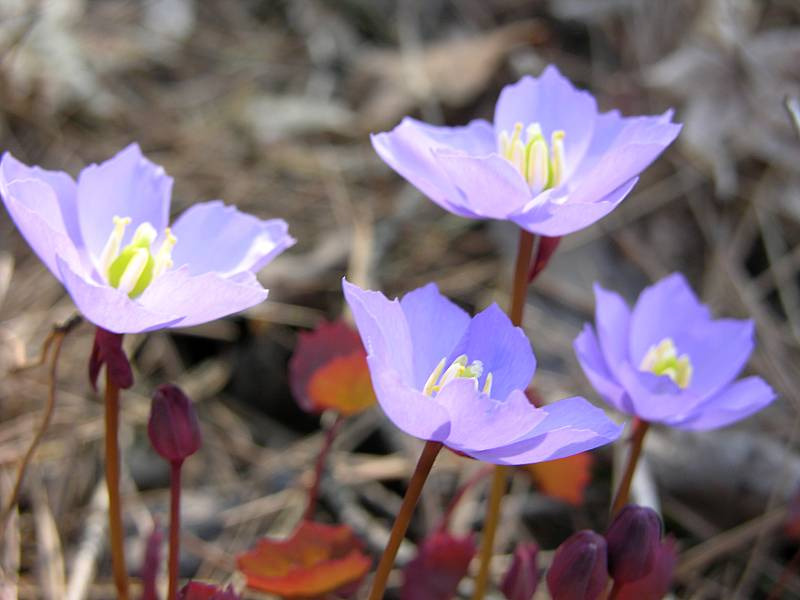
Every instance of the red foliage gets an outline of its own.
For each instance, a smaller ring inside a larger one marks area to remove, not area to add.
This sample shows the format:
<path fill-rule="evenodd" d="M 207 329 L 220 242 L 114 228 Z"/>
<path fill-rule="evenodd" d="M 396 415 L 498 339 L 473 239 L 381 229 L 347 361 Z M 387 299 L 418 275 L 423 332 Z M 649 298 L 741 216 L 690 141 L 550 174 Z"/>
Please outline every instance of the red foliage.
<path fill-rule="evenodd" d="M 214 585 L 195 582 L 190 582 L 179 591 L 177 600 L 240 600 L 240 598 L 233 590 L 232 586 L 222 589 Z"/>
<path fill-rule="evenodd" d="M 355 593 L 358 585 L 371 567 L 371 559 L 363 553 L 361 543 L 347 526 L 333 526 L 303 520 L 290 537 L 284 540 L 261 539 L 251 550 L 237 556 L 238 569 L 245 575 L 249 587 L 288 598 L 320 598 L 332 593 L 344 594 Z"/>
<path fill-rule="evenodd" d="M 423 541 L 419 548 L 418 555 L 404 568 L 404 581 L 401 593 L 402 600 L 448 600 L 455 595 L 459 583 L 466 574 L 470 563 L 476 551 L 473 535 L 462 538 L 456 538 L 446 531 L 438 530 Z"/>
<path fill-rule="evenodd" d="M 577 506 L 583 503 L 585 490 L 591 480 L 591 470 L 593 463 L 593 457 L 590 453 L 584 452 L 560 459 L 528 465 L 528 469 L 544 494 L 558 498 L 566 502 Z"/>
<path fill-rule="evenodd" d="M 366 361 L 366 354 L 358 334 L 343 321 L 324 322 L 313 331 L 300 333 L 294 354 L 289 364 L 289 379 L 291 388 L 298 403 L 305 411 L 318 413 L 331 408 L 344 416 L 355 414 L 373 405 L 375 398 Z"/>

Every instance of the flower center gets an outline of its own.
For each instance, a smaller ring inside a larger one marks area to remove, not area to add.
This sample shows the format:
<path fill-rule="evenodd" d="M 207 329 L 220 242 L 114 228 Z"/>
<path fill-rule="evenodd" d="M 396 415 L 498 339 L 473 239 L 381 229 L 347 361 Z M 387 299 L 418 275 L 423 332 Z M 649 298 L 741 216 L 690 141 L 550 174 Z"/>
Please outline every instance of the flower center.
<path fill-rule="evenodd" d="M 125 230 L 131 222 L 131 218 L 114 216 L 113 221 L 113 229 L 104 247 L 99 260 L 99 271 L 110 285 L 118 289 L 132 298 L 141 294 L 153 280 L 171 267 L 173 263 L 171 257 L 172 250 L 177 240 L 169 228 L 165 229 L 163 242 L 154 256 L 151 248 L 158 235 L 155 229 L 149 222 L 144 222 L 137 227 L 130 243 L 120 249 Z"/>
<path fill-rule="evenodd" d="M 549 148 L 542 132 L 541 126 L 537 123 L 529 124 L 525 130 L 525 138 L 523 142 L 523 124 L 518 121 L 510 135 L 506 130 L 500 133 L 498 142 L 501 156 L 507 160 L 522 174 L 534 194 L 561 184 L 564 176 L 565 169 L 564 130 L 557 130 L 552 133 Z"/>
<path fill-rule="evenodd" d="M 656 345 L 651 346 L 641 361 L 640 370 L 649 372 L 659 375 L 666 375 L 676 383 L 680 388 L 684 389 L 690 385 L 693 369 L 689 356 L 685 354 L 678 356 L 677 350 L 672 339 L 666 338 Z"/>
<path fill-rule="evenodd" d="M 481 361 L 475 360 L 468 364 L 468 359 L 467 355 L 463 354 L 456 358 L 446 370 L 444 369 L 446 362 L 446 358 L 441 359 L 437 366 L 430 375 L 423 389 L 423 394 L 429 396 L 433 396 L 434 392 L 438 392 L 448 383 L 457 378 L 464 378 L 473 380 L 477 389 L 479 379 L 483 373 L 483 365 Z M 488 373 L 486 377 L 482 392 L 486 394 L 491 394 L 492 378 L 492 373 Z"/>

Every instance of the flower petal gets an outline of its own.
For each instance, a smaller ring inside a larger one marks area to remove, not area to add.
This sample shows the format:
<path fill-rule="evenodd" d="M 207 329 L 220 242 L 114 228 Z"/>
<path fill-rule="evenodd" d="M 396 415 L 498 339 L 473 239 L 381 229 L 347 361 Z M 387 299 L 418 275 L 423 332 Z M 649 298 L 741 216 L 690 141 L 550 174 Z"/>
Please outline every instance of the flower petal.
<path fill-rule="evenodd" d="M 611 442 L 618 438 L 623 428 L 617 425 L 606 416 L 604 412 L 579 396 L 554 402 L 539 410 L 544 410 L 548 414 L 524 439 L 504 447 L 480 452 L 467 452 L 474 458 L 497 464 L 520 465 L 567 457 Z"/>
<path fill-rule="evenodd" d="M 484 374 L 481 380 L 481 387 L 488 373 L 492 373 L 493 381 L 491 396 L 495 398 L 507 398 L 513 390 L 524 390 L 532 379 L 536 366 L 536 361 L 530 342 L 521 328 L 513 326 L 509 318 L 496 304 L 492 304 L 472 319 L 463 336 L 451 353 L 447 360 L 448 364 L 464 353 L 470 361 L 481 360 Z"/>
<path fill-rule="evenodd" d="M 37 166 L 31 167 L 17 160 L 10 153 L 5 152 L 0 163 L 0 194 L 5 196 L 8 184 L 17 180 L 37 180 L 42 181 L 51 187 L 56 197 L 64 230 L 75 246 L 80 251 L 84 246 L 78 222 L 76 201 L 77 189 L 75 181 L 66 173 L 59 171 L 52 171 L 43 169 Z M 37 210 L 31 206 L 31 210 Z"/>
<path fill-rule="evenodd" d="M 630 192 L 638 181 L 638 177 L 627 181 L 607 195 L 595 201 L 588 202 L 575 200 L 566 187 L 547 190 L 538 196 L 515 215 L 511 215 L 511 219 L 526 230 L 542 236 L 557 237 L 572 233 L 591 225 L 610 213 Z"/>
<path fill-rule="evenodd" d="M 171 314 L 150 309 L 131 299 L 127 295 L 112 287 L 98 284 L 75 272 L 58 254 L 55 258 L 59 274 L 58 278 L 64 284 L 77 308 L 87 320 L 104 329 L 114 333 L 137 333 L 171 326 L 182 319 L 182 315 Z"/>
<path fill-rule="evenodd" d="M 434 282 L 406 294 L 400 301 L 407 322 L 414 351 L 413 357 L 414 369 L 414 387 L 422 390 L 428 378 L 441 360 L 449 356 L 453 348 L 463 335 L 470 321 L 469 315 L 454 303 L 441 294 Z"/>
<path fill-rule="evenodd" d="M 538 409 L 531 404 L 524 392 L 515 389 L 504 401 L 495 400 L 479 392 L 474 381 L 466 379 L 456 379 L 445 385 L 435 398 L 435 402 L 446 408 L 450 416 L 450 432 L 445 442 L 451 448 L 466 452 L 487 450 L 507 445 L 526 435 L 547 416 L 545 411 Z"/>
<path fill-rule="evenodd" d="M 123 239 L 123 246 L 129 242 L 137 226 L 148 221 L 160 234 L 168 224 L 170 198 L 173 180 L 165 174 L 164 169 L 145 158 L 137 144 L 131 144 L 112 158 L 100 164 L 89 165 L 79 174 L 77 194 L 78 217 L 83 238 L 88 250 L 93 257 L 99 257 L 112 230 L 114 216 L 130 217 L 132 221 Z"/>
<path fill-rule="evenodd" d="M 188 327 L 215 320 L 239 312 L 264 301 L 267 297 L 268 291 L 262 287 L 253 273 L 246 271 L 231 277 L 225 278 L 216 273 L 210 272 L 199 275 L 192 275 L 186 267 L 169 271 L 154 281 L 137 300 L 139 304 L 154 311 L 182 315 L 182 320 L 170 326 Z"/>
<path fill-rule="evenodd" d="M 571 195 L 577 202 L 591 202 L 605 196 L 642 172 L 675 140 L 683 125 L 671 123 L 672 111 L 668 111 L 661 116 L 621 117 L 618 111 L 611 111 L 598 117 L 594 137 L 581 165 L 570 179 Z"/>
<path fill-rule="evenodd" d="M 583 330 L 573 342 L 573 346 L 578 360 L 585 374 L 595 389 L 603 398 L 609 404 L 618 410 L 629 414 L 633 411 L 624 389 L 616 381 L 609 368 L 593 329 L 590 324 L 585 324 Z"/>
<path fill-rule="evenodd" d="M 639 370 L 626 361 L 618 366 L 617 375 L 618 380 L 628 393 L 632 408 L 632 413 L 647 421 L 661 421 L 677 415 L 686 415 L 702 402 L 702 398 L 686 390 L 682 390 L 666 375 L 657 375 Z"/>
<path fill-rule="evenodd" d="M 476 157 L 445 151 L 433 150 L 434 154 L 441 170 L 445 173 L 453 186 L 461 195 L 460 205 L 465 207 L 474 215 L 480 218 L 506 219 L 509 215 L 522 209 L 531 199 L 530 188 L 522 176 L 511 163 L 497 154 L 492 154 L 482 157 Z"/>
<path fill-rule="evenodd" d="M 749 320 L 721 319 L 698 324 L 675 335 L 674 342 L 679 353 L 688 355 L 692 365 L 692 376 L 688 389 L 695 394 L 705 397 L 715 393 L 734 380 L 744 367 L 754 347 L 754 323 Z"/>
<path fill-rule="evenodd" d="M 445 441 L 450 431 L 450 416 L 446 409 L 431 398 L 414 389 L 407 383 L 399 372 L 379 360 L 374 356 L 369 356 L 368 361 L 372 382 L 378 402 L 386 415 L 398 428 L 410 435 L 424 440 Z"/>
<path fill-rule="evenodd" d="M 612 374 L 615 370 L 615 366 L 629 360 L 628 352 L 631 312 L 626 302 L 619 294 L 604 289 L 596 282 L 593 287 L 596 301 L 595 318 L 595 325 L 597 329 L 598 341 L 607 365 Z"/>
<path fill-rule="evenodd" d="M 475 214 L 463 206 L 461 197 L 448 178 L 441 170 L 433 154 L 434 149 L 446 149 L 483 155 L 493 152 L 497 147 L 491 127 L 486 121 L 476 120 L 463 127 L 435 127 L 407 117 L 393 131 L 370 135 L 373 147 L 385 162 L 429 198 L 443 208 L 458 215 L 470 218 L 477 218 Z"/>
<path fill-rule="evenodd" d="M 369 358 L 377 365 L 389 366 L 399 373 L 405 385 L 412 385 L 414 381 L 413 351 L 408 324 L 400 303 L 397 299 L 390 301 L 380 292 L 365 290 L 343 279 L 343 291 L 354 317 L 360 335 Z"/>
<path fill-rule="evenodd" d="M 640 295 L 632 312 L 630 330 L 630 356 L 633 363 L 638 366 L 649 349 L 666 338 L 671 338 L 675 341 L 676 336 L 684 331 L 710 321 L 710 312 L 698 299 L 681 273 L 673 273 L 645 289 Z M 683 352 L 679 346 L 678 351 Z"/>
<path fill-rule="evenodd" d="M 212 271 L 224 276 L 244 271 L 257 271 L 285 249 L 293 245 L 295 241 L 288 233 L 288 225 L 281 219 L 262 220 L 256 217 L 239 211 L 234 206 L 226 205 L 220 200 L 192 205 L 174 223 L 172 231 L 177 239 L 172 255 L 174 265 L 187 265 L 191 276 Z"/>
<path fill-rule="evenodd" d="M 595 121 L 598 115 L 595 99 L 586 91 L 576 89 L 559 71 L 556 67 L 551 65 L 546 68 L 538 78 L 527 76 L 503 89 L 496 105 L 494 120 L 495 137 L 504 131 L 511 133 L 516 123 L 522 123 L 524 128 L 533 123 L 539 123 L 547 141 L 554 131 L 561 130 L 565 132 L 564 144 L 566 168 L 564 177 L 569 178 L 581 162 L 590 144 Z"/>
<path fill-rule="evenodd" d="M 6 209 L 22 235 L 36 254 L 59 281 L 63 282 L 56 258 L 60 257 L 74 270 L 81 273 L 86 272 L 80 252 L 67 232 L 66 227 L 62 219 L 58 200 L 52 187 L 43 181 L 32 179 L 23 179 L 9 182 L 3 182 L 2 195 Z"/>
<path fill-rule="evenodd" d="M 723 427 L 748 417 L 768 405 L 775 399 L 776 395 L 770 386 L 759 377 L 753 376 L 734 382 L 700 405 L 686 418 L 665 419 L 665 423 L 679 429 L 703 431 Z"/>

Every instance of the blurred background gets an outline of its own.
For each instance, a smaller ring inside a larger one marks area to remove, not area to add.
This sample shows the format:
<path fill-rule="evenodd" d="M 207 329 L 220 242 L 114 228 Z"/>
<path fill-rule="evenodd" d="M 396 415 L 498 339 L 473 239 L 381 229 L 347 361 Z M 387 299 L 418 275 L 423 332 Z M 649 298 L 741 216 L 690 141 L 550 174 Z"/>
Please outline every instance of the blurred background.
<path fill-rule="evenodd" d="M 783 100 L 800 94 L 800 4 L 795 0 L 282 0 L 1 0 L 0 5 L 0 148 L 25 162 L 76 174 L 87 163 L 104 160 L 134 140 L 174 178 L 173 216 L 194 202 L 221 198 L 263 218 L 285 218 L 298 244 L 259 273 L 271 299 L 241 316 L 186 330 L 127 337 L 138 381 L 123 403 L 131 571 L 136 572 L 154 513 L 165 517 L 167 467 L 152 454 L 144 434 L 151 390 L 162 381 L 177 381 L 198 404 L 206 441 L 199 458 L 186 461 L 184 575 L 224 581 L 233 570 L 233 556 L 261 535 L 286 533 L 301 515 L 303 492 L 320 439 L 319 420 L 298 410 L 287 385 L 286 368 L 298 331 L 342 314 L 342 275 L 397 295 L 432 280 L 465 307 L 506 306 L 516 235 L 511 223 L 470 221 L 445 213 L 387 168 L 370 148 L 369 133 L 390 129 L 408 113 L 429 122 L 454 125 L 491 117 L 500 88 L 553 62 L 577 85 L 591 90 L 603 110 L 618 108 L 627 115 L 660 113 L 673 106 L 684 129 L 677 142 L 647 170 L 629 198 L 609 218 L 563 240 L 551 265 L 529 293 L 525 324 L 539 361 L 535 391 L 550 400 L 580 393 L 597 402 L 572 353 L 571 342 L 593 311 L 592 283 L 596 280 L 633 300 L 645 285 L 673 271 L 682 270 L 717 315 L 755 319 L 759 338 L 749 369 L 764 376 L 781 395 L 772 407 L 734 428 L 702 436 L 655 430 L 647 442 L 645 476 L 636 488 L 640 500 L 657 502 L 684 550 L 676 575 L 677 598 L 764 598 L 798 545 L 784 528 L 800 478 L 800 141 Z M 56 415 L 29 473 L 15 535 L 0 551 L 7 576 L 19 570 L 18 597 L 37 598 L 42 590 L 62 590 L 77 560 L 88 561 L 99 574 L 86 586 L 86 597 L 112 597 L 104 549 L 86 550 L 103 541 L 102 406 L 84 377 L 93 331 L 86 323 L 64 344 Z M 46 369 L 10 373 L 11 367 L 36 356 L 50 328 L 74 312 L 73 304 L 2 213 L 0 230 L 0 496 L 7 496 L 13 470 L 29 441 L 46 395 Z M 320 510 L 355 529 L 373 551 L 381 550 L 417 450 L 416 442 L 393 430 L 377 408 L 348 422 L 335 446 Z M 516 479 L 499 539 L 506 551 L 523 526 L 550 550 L 577 527 L 604 527 L 613 452 L 600 452 L 583 505 L 578 508 L 541 495 L 527 479 Z M 443 456 L 432 478 L 411 538 L 436 523 L 444 501 L 476 468 L 453 456 Z M 482 489 L 461 510 L 456 527 L 471 529 L 480 521 Z M 783 597 L 800 597 L 800 577 L 791 576 Z"/>

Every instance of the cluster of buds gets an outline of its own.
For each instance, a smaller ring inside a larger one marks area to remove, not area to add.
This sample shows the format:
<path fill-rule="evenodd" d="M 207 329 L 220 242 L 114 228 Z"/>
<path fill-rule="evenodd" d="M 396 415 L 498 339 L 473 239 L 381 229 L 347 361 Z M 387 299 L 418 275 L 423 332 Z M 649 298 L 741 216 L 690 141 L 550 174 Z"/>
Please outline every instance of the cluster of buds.
<path fill-rule="evenodd" d="M 669 589 L 672 571 L 675 564 L 675 550 L 671 540 L 661 540 L 662 526 L 660 518 L 656 512 L 646 507 L 628 505 L 618 513 L 604 536 L 590 530 L 579 531 L 566 540 L 556 551 L 546 578 L 548 587 L 553 600 L 595 600 L 604 597 L 610 579 L 615 582 L 611 597 L 617 599 L 660 600 Z"/>

